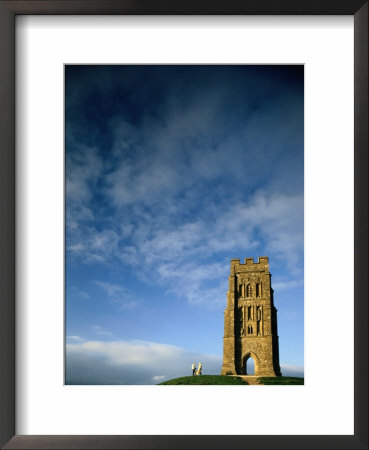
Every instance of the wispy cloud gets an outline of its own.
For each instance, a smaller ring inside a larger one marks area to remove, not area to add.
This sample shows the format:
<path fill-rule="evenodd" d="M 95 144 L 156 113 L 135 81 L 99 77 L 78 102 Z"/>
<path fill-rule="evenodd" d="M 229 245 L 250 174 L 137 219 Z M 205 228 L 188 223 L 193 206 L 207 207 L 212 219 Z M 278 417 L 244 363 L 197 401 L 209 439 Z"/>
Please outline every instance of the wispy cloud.
<path fill-rule="evenodd" d="M 223 288 L 230 258 L 266 254 L 289 270 L 293 277 L 301 276 L 303 244 L 303 145 L 302 95 L 285 79 L 285 96 L 276 93 L 270 77 L 260 72 L 264 83 L 259 87 L 260 78 L 250 77 L 254 82 L 252 90 L 245 81 L 250 75 L 235 75 L 236 84 L 223 72 L 197 86 L 184 72 L 178 73 L 155 104 L 143 100 L 145 95 L 151 98 L 150 86 L 143 87 L 133 100 L 125 89 L 126 101 L 134 110 L 137 102 L 142 101 L 134 120 L 129 120 L 130 114 L 121 106 L 101 125 L 94 130 L 94 140 L 102 145 L 81 145 L 81 129 L 68 125 L 67 192 L 67 247 L 69 257 L 88 264 L 94 263 L 107 264 L 118 263 L 135 270 L 142 281 L 165 285 L 169 292 L 178 292 L 192 304 L 206 304 L 212 289 Z M 91 130 L 87 127 L 82 134 L 89 143 Z M 120 83 L 131 85 L 133 78 L 127 76 Z M 81 86 L 76 95 L 83 95 L 85 87 Z M 107 295 L 113 288 L 106 286 Z"/>
<path fill-rule="evenodd" d="M 86 300 L 90 298 L 90 295 L 86 292 L 83 290 L 82 290 L 75 286 L 71 286 L 70 289 L 70 293 L 71 295 L 79 298 L 84 299 Z"/>
<path fill-rule="evenodd" d="M 108 295 L 109 299 L 115 304 L 119 305 L 119 309 L 124 310 L 128 310 L 136 308 L 140 304 L 143 302 L 139 299 L 128 289 L 124 285 L 114 284 L 104 281 L 94 281 L 94 285 L 95 284 L 102 288 L 104 292 Z"/>
<path fill-rule="evenodd" d="M 105 282 L 99 281 L 95 281 L 96 284 L 101 287 L 106 291 L 109 296 L 114 296 L 121 293 L 125 290 L 122 286 Z"/>
<path fill-rule="evenodd" d="M 111 337 L 113 336 L 113 333 L 109 331 L 104 330 L 100 325 L 96 325 L 94 326 L 93 327 L 93 331 L 97 334 L 102 336 Z"/>
<path fill-rule="evenodd" d="M 165 375 L 155 375 L 157 376 L 153 376 L 152 379 L 153 382 L 156 383 L 160 382 L 165 380 Z"/>
<path fill-rule="evenodd" d="M 106 230 L 94 233 L 92 229 L 81 238 L 75 253 L 84 254 L 84 260 L 118 261 L 135 268 L 140 266 L 140 277 L 150 283 L 160 281 L 171 292 L 179 292 L 191 303 L 208 304 L 207 300 L 208 296 L 217 297 L 224 294 L 224 286 L 230 258 L 254 254 L 260 246 L 260 239 L 263 239 L 263 249 L 267 247 L 269 257 L 281 260 L 292 274 L 299 275 L 302 269 L 303 235 L 302 225 L 303 219 L 302 196 L 276 195 L 270 196 L 260 191 L 246 201 L 224 206 L 217 218 L 212 211 L 214 205 L 210 204 L 198 217 L 193 217 L 178 226 L 175 221 L 162 222 L 161 218 L 148 213 L 137 221 L 137 216 L 127 217 L 125 226 L 130 236 L 118 230 Z M 129 297 L 129 293 L 120 286 L 104 282 L 96 282 L 111 297 L 119 295 Z M 209 289 L 208 283 L 212 283 L 216 293 Z M 281 283 L 280 287 L 285 290 L 288 285 Z M 218 259 L 219 263 L 211 262 L 211 258 Z M 176 286 L 181 286 L 180 292 Z M 211 304 L 218 304 L 217 300 Z"/>
<path fill-rule="evenodd" d="M 303 279 L 295 279 L 297 280 L 285 281 L 280 281 L 273 283 L 273 287 L 275 290 L 282 291 L 292 289 L 303 286 L 304 282 Z"/>
<path fill-rule="evenodd" d="M 66 337 L 68 341 L 70 341 L 75 343 L 79 342 L 78 343 L 86 341 L 85 340 L 85 339 L 79 336 L 71 335 Z"/>

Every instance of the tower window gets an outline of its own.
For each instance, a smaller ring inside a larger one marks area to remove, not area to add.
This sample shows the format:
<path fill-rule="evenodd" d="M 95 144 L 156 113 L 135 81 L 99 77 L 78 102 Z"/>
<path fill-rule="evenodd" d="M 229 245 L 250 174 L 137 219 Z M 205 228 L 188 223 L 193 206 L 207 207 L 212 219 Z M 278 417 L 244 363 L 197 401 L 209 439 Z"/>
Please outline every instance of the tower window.
<path fill-rule="evenodd" d="M 247 287 L 247 297 L 252 297 L 253 295 L 253 288 L 251 284 L 248 284 Z"/>
<path fill-rule="evenodd" d="M 256 297 L 261 297 L 262 295 L 262 288 L 261 290 L 262 286 L 261 283 L 257 283 L 256 286 Z"/>
<path fill-rule="evenodd" d="M 257 306 L 257 320 L 261 320 L 262 316 L 262 314 L 261 307 L 259 306 Z"/>

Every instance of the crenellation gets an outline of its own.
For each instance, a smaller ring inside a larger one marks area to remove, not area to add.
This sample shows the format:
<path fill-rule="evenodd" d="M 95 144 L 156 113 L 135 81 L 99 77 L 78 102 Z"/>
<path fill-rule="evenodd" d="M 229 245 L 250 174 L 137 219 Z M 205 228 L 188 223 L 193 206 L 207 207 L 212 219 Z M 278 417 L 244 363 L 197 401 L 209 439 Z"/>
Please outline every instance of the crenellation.
<path fill-rule="evenodd" d="M 269 258 L 265 256 L 260 257 L 258 259 L 258 263 L 261 264 L 268 264 L 269 260 Z"/>
<path fill-rule="evenodd" d="M 231 259 L 231 275 L 240 274 L 249 274 L 247 275 L 259 274 L 260 275 L 264 273 L 269 274 L 269 258 L 264 256 L 265 257 L 259 257 L 255 263 L 253 258 L 245 258 L 243 263 L 240 262 L 240 259 Z"/>

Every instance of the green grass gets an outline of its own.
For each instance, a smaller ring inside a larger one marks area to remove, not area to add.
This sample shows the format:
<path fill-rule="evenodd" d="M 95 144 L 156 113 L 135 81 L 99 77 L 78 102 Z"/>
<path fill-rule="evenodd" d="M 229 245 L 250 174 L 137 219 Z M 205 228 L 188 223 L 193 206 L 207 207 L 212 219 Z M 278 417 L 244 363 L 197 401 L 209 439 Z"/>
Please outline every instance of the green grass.
<path fill-rule="evenodd" d="M 228 376 L 214 375 L 201 375 L 199 376 L 189 376 L 172 379 L 158 384 L 163 385 L 244 385 L 248 383 L 243 381 L 240 378 Z"/>
<path fill-rule="evenodd" d="M 158 384 L 163 385 L 243 385 L 248 384 L 247 381 L 240 378 L 230 376 L 212 375 L 203 375 L 199 376 L 189 376 L 177 378 L 165 381 Z M 260 385 L 304 385 L 304 378 L 294 377 L 259 377 L 258 381 Z"/>
<path fill-rule="evenodd" d="M 259 379 L 259 383 L 265 385 L 304 385 L 304 378 L 294 377 L 287 377 L 281 376 L 283 377 L 260 377 Z"/>

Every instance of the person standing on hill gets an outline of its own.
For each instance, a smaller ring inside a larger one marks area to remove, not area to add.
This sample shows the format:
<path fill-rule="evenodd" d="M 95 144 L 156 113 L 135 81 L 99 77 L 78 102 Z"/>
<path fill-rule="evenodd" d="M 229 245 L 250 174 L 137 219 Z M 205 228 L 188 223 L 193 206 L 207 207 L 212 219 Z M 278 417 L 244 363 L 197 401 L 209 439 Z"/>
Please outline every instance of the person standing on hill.
<path fill-rule="evenodd" d="M 198 365 L 197 375 L 201 375 L 202 373 L 202 364 L 200 361 Z"/>
<path fill-rule="evenodd" d="M 196 365 L 194 362 L 192 365 L 192 376 L 194 376 L 196 371 Z"/>

